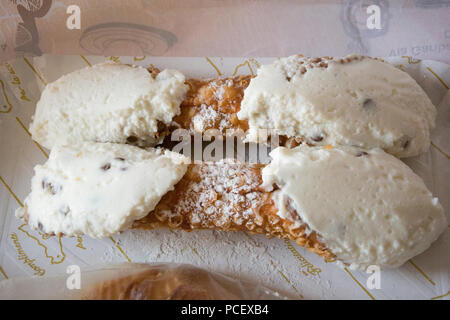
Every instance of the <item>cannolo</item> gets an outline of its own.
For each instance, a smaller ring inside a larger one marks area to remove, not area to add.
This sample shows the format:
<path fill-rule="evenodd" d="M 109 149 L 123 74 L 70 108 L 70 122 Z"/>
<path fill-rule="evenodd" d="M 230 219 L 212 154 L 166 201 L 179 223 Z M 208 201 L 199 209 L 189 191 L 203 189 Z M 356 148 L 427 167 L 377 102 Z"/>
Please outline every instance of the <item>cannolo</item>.
<path fill-rule="evenodd" d="M 246 141 L 261 142 L 267 133 L 279 135 L 281 144 L 287 146 L 297 146 L 303 141 L 312 145 L 340 145 L 355 146 L 368 149 L 378 147 L 398 157 L 408 157 L 417 155 L 428 150 L 430 143 L 430 131 L 435 125 L 436 109 L 424 91 L 409 74 L 382 60 L 352 54 L 343 58 L 310 58 L 298 55 L 276 60 L 273 64 L 261 66 L 258 70 L 256 77 L 242 76 L 201 81 L 194 79 L 186 80 L 190 88 L 187 95 L 181 106 L 181 114 L 173 119 L 184 129 L 201 132 L 211 128 L 217 129 L 224 133 L 239 129 L 247 132 Z"/>
<path fill-rule="evenodd" d="M 144 229 L 166 228 L 188 230 L 207 229 L 225 231 L 241 231 L 289 239 L 329 260 L 335 259 L 352 268 L 364 268 L 370 265 L 377 265 L 383 268 L 396 267 L 428 248 L 446 228 L 447 224 L 443 209 L 418 176 L 401 161 L 379 149 L 366 150 L 353 147 L 311 147 L 304 145 L 291 149 L 280 147 L 271 152 L 272 161 L 267 165 L 242 163 L 234 159 L 187 165 L 185 157 L 171 152 L 152 149 L 145 151 L 133 146 L 87 142 L 68 147 L 54 147 L 46 164 L 36 167 L 32 183 L 32 191 L 16 214 L 31 226 L 45 233 L 71 236 L 85 234 L 94 237 L 105 237 L 130 227 Z"/>
<path fill-rule="evenodd" d="M 442 206 L 426 187 L 421 178 L 401 161 L 379 149 L 365 150 L 352 147 L 310 147 L 303 145 L 292 149 L 280 147 L 271 152 L 272 161 L 267 165 L 250 165 L 227 159 L 217 162 L 192 165 L 174 189 L 166 194 L 151 213 L 133 224 L 133 228 L 150 229 L 163 227 L 186 230 L 209 229 L 227 231 L 242 231 L 290 239 L 328 260 L 336 259 L 344 265 L 360 269 L 372 265 L 388 268 L 397 267 L 429 247 L 445 229 L 447 224 Z"/>

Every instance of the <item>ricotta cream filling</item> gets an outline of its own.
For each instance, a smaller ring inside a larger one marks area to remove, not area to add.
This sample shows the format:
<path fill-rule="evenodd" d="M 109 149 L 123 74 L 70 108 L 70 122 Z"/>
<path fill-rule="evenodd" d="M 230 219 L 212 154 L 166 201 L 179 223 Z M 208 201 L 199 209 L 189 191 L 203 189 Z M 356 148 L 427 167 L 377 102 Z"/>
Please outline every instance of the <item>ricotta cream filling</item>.
<path fill-rule="evenodd" d="M 279 194 L 274 200 L 282 218 L 292 219 L 287 207 L 287 198 L 298 215 L 298 220 L 307 224 L 311 231 L 318 233 L 326 246 L 336 255 L 338 259 L 354 268 L 366 268 L 369 264 L 387 268 L 399 266 L 412 257 L 424 251 L 441 234 L 448 224 L 442 207 L 429 191 L 420 177 L 401 161 L 379 149 L 369 151 L 351 147 L 327 148 L 301 146 L 291 150 L 280 147 L 269 153 L 273 161 L 262 170 L 263 184 L 269 191 L 274 184 L 279 187 Z"/>
<path fill-rule="evenodd" d="M 83 142 L 68 146 L 54 146 L 46 163 L 35 167 L 31 185 L 31 192 L 25 200 L 24 207 L 16 210 L 16 216 L 26 219 L 31 227 L 46 233 L 63 234 L 69 236 L 85 234 L 95 238 L 105 237 L 127 228 L 135 221 L 143 217 L 153 210 L 164 194 L 173 189 L 175 185 L 187 171 L 188 159 L 177 153 L 155 149 L 144 150 L 130 145 L 106 143 Z"/>
<path fill-rule="evenodd" d="M 272 64 L 261 66 L 245 91 L 240 110 L 237 115 L 240 120 L 248 120 L 250 130 L 248 141 L 258 142 L 258 130 L 268 129 L 275 134 L 304 137 L 314 144 L 323 145 L 329 144 L 355 146 L 369 149 L 378 147 L 398 157 L 409 157 L 428 150 L 430 143 L 429 130 L 434 127 L 436 109 L 426 94 L 411 76 L 390 64 L 377 59 L 353 55 L 341 58 L 310 58 L 295 56 L 279 59 Z"/>

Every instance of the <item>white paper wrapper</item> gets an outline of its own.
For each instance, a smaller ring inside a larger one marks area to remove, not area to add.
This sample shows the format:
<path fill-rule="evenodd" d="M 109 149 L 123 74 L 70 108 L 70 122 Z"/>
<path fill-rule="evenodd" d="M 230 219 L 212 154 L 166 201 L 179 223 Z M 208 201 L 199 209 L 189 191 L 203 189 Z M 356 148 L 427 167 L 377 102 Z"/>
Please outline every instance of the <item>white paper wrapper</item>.
<path fill-rule="evenodd" d="M 19 207 L 30 190 L 30 182 L 35 164 L 46 162 L 48 152 L 32 140 L 27 130 L 37 102 L 44 85 L 71 71 L 109 59 L 146 66 L 152 64 L 160 68 L 173 68 L 181 70 L 187 77 L 215 77 L 219 75 L 251 74 L 255 72 L 258 64 L 271 62 L 274 58 L 192 58 L 57 56 L 45 55 L 38 58 L 20 58 L 0 65 L 0 241 L 0 278 L 10 278 L 27 276 L 48 276 L 65 273 L 68 266 L 79 265 L 82 271 L 94 265 L 125 262 L 168 262 L 187 263 L 262 284 L 287 296 L 310 299 L 449 299 L 450 279 L 450 226 L 444 233 L 426 252 L 414 258 L 398 269 L 381 271 L 381 289 L 370 289 L 367 281 L 372 274 L 341 269 L 334 263 L 325 263 L 322 259 L 287 240 L 269 239 L 265 237 L 235 232 L 200 231 L 190 232 L 163 230 L 146 231 L 140 230 L 127 231 L 110 238 L 96 240 L 85 237 L 66 238 L 46 237 L 30 229 L 14 216 L 15 209 Z M 438 109 L 437 126 L 432 133 L 432 145 L 428 153 L 405 161 L 421 176 L 434 195 L 438 196 L 448 215 L 450 208 L 450 138 L 450 94 L 448 88 L 450 81 L 450 66 L 440 62 L 401 57 L 387 59 L 409 73 L 422 86 Z"/>

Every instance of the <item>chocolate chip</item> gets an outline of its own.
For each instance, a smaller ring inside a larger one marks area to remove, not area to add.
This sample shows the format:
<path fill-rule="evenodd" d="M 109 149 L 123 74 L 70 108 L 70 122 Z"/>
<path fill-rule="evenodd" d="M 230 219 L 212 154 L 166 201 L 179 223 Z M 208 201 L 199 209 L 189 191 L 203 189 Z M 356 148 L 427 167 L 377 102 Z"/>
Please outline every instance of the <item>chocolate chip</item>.
<path fill-rule="evenodd" d="M 110 169 L 111 168 L 111 164 L 109 163 L 106 164 L 101 167 L 102 170 L 106 171 Z"/>
<path fill-rule="evenodd" d="M 286 197 L 285 196 L 284 201 L 285 205 L 288 209 L 290 211 L 295 211 L 295 209 L 290 198 Z"/>
<path fill-rule="evenodd" d="M 62 190 L 62 186 L 57 187 L 53 186 L 52 187 L 52 193 L 53 195 L 57 193 Z"/>
<path fill-rule="evenodd" d="M 396 146 L 400 146 L 404 149 L 408 148 L 408 147 L 410 143 L 410 138 L 406 136 L 402 136 L 404 137 L 400 138 L 396 144 L 398 145 Z"/>
<path fill-rule="evenodd" d="M 286 79 L 289 83 L 291 81 L 291 77 L 287 76 L 286 75 Z"/>
<path fill-rule="evenodd" d="M 67 215 L 70 211 L 70 207 L 67 205 L 63 205 L 59 210 L 63 215 Z"/>
<path fill-rule="evenodd" d="M 134 143 L 138 141 L 138 138 L 135 136 L 130 136 L 126 138 L 127 142 L 132 143 Z"/>
<path fill-rule="evenodd" d="M 41 231 L 43 231 L 43 226 L 41 222 L 38 222 L 38 229 Z"/>
<path fill-rule="evenodd" d="M 44 179 L 41 184 L 43 189 L 48 191 L 53 195 L 54 195 L 59 192 L 62 188 L 61 186 L 55 186 L 51 183 Z"/>
<path fill-rule="evenodd" d="M 167 128 L 166 124 L 161 121 L 158 120 L 157 123 L 157 131 L 160 132 L 164 132 Z"/>
<path fill-rule="evenodd" d="M 125 161 L 125 159 L 121 157 L 117 157 L 113 159 L 120 161 Z"/>
<path fill-rule="evenodd" d="M 307 71 L 307 69 L 303 66 L 300 68 L 301 74 L 305 74 Z"/>
<path fill-rule="evenodd" d="M 359 151 L 356 155 L 356 157 L 366 156 L 369 154 L 367 152 L 363 151 Z"/>
<path fill-rule="evenodd" d="M 318 142 L 322 141 L 324 137 L 322 136 L 324 135 L 314 135 L 316 136 L 312 136 L 311 139 L 312 140 L 316 142 Z"/>
<path fill-rule="evenodd" d="M 363 103 L 363 108 L 368 111 L 371 110 L 373 110 L 375 108 L 376 104 L 372 99 L 368 98 L 369 99 L 365 99 Z"/>
<path fill-rule="evenodd" d="M 408 139 L 406 139 L 403 144 L 403 148 L 405 149 L 409 146 L 410 140 Z"/>

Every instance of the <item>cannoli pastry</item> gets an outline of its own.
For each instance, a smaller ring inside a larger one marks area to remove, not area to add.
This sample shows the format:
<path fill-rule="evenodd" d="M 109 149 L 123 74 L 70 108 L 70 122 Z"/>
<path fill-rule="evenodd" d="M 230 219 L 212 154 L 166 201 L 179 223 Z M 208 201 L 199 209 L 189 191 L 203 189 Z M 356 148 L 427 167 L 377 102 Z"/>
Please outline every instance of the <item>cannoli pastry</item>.
<path fill-rule="evenodd" d="M 130 227 L 148 229 L 164 227 L 183 230 L 208 229 L 227 231 L 242 231 L 290 239 L 329 260 L 334 259 L 355 268 L 363 268 L 372 264 L 382 267 L 396 267 L 428 248 L 448 224 L 442 207 L 428 190 L 421 179 L 403 162 L 379 149 L 367 150 L 351 147 L 314 147 L 302 146 L 292 149 L 280 147 L 271 152 L 272 161 L 267 165 L 242 163 L 232 159 L 188 165 L 184 156 L 171 152 L 152 149 L 146 151 L 133 146 L 104 143 L 85 142 L 77 145 L 53 148 L 46 164 L 36 166 L 32 184 L 32 191 L 16 214 L 31 226 L 49 234 L 79 235 L 84 234 L 94 237 L 104 237 Z"/>
<path fill-rule="evenodd" d="M 70 73 L 47 85 L 43 91 L 37 106 L 30 129 L 33 139 L 45 147 L 50 149 L 56 144 L 68 144 L 86 141 L 125 143 L 147 146 L 156 144 L 174 116 L 180 113 L 180 105 L 183 100 L 188 89 L 183 75 L 175 70 L 164 70 L 155 74 L 144 68 L 107 62 L 99 64 Z"/>
<path fill-rule="evenodd" d="M 378 147 L 398 157 L 408 157 L 417 155 L 428 150 L 430 143 L 430 131 L 434 126 L 436 109 L 426 94 L 411 76 L 381 59 L 352 55 L 342 58 L 309 58 L 298 55 L 276 60 L 273 64 L 260 66 L 256 77 L 243 76 L 203 81 L 193 79 L 187 81 L 190 87 L 186 100 L 182 103 L 181 114 L 173 119 L 183 128 L 193 131 L 204 131 L 211 128 L 217 129 L 225 134 L 236 129 L 249 130 L 246 141 L 257 142 L 264 141 L 266 135 L 279 135 L 282 145 L 295 146 L 304 141 L 313 145 L 340 145 L 355 146 L 368 149 Z"/>
<path fill-rule="evenodd" d="M 396 267 L 428 248 L 446 228 L 447 223 L 442 207 L 428 190 L 421 179 L 401 161 L 379 149 L 367 150 L 351 147 L 330 148 L 301 146 L 290 150 L 280 147 L 271 152 L 272 162 L 266 166 L 245 164 L 228 159 L 213 163 L 193 164 L 174 189 L 164 196 L 153 211 L 133 224 L 133 228 L 150 229 L 163 227 L 186 230 L 206 229 L 243 231 L 290 239 L 329 260 L 335 259 L 352 268 L 364 268 L 371 264 L 385 268 Z"/>
<path fill-rule="evenodd" d="M 438 237 L 447 224 L 442 207 L 428 190 L 421 179 L 399 160 L 381 149 L 400 157 L 413 155 L 426 150 L 435 115 L 434 107 L 418 85 L 405 73 L 382 61 L 365 57 L 351 56 L 341 59 L 313 59 L 293 56 L 262 67 L 255 78 L 244 76 L 203 81 L 190 79 L 184 85 L 184 77 L 176 71 L 162 71 L 106 63 L 68 75 L 45 88 L 30 129 L 34 139 L 53 150 L 46 164 L 35 168 L 31 192 L 16 215 L 44 233 L 69 236 L 85 234 L 94 237 L 105 237 L 130 227 L 148 229 L 163 227 L 187 230 L 206 229 L 243 231 L 291 239 L 328 260 L 335 259 L 348 266 L 362 268 L 374 264 L 384 267 L 396 267 L 423 251 Z M 178 127 L 197 133 L 218 128 L 221 132 L 250 129 L 248 140 L 255 141 L 255 132 L 265 128 L 283 136 L 282 143 L 292 148 L 306 140 L 303 146 L 292 149 L 278 148 L 271 153 L 272 161 L 267 165 L 243 163 L 228 159 L 213 163 L 187 164 L 187 158 L 176 153 L 154 149 L 144 150 L 129 145 L 87 141 L 107 141 L 149 144 Z M 306 145 L 333 143 L 314 147 Z"/>
<path fill-rule="evenodd" d="M 210 129 L 217 129 L 224 135 L 240 129 L 244 132 L 248 130 L 248 120 L 238 120 L 237 114 L 241 107 L 241 102 L 244 96 L 244 91 L 248 86 L 251 80 L 251 76 L 237 76 L 203 80 L 195 79 L 189 79 L 185 82 L 190 86 L 185 99 L 181 105 L 181 111 L 179 115 L 175 116 L 173 120 L 179 127 L 187 130 L 191 133 L 204 132 Z"/>
<path fill-rule="evenodd" d="M 109 236 L 127 228 L 136 220 L 143 217 L 153 210 L 164 194 L 172 189 L 185 173 L 188 165 L 187 158 L 177 153 L 155 149 L 144 150 L 140 148 L 124 144 L 82 142 L 67 146 L 54 146 L 46 163 L 35 167 L 35 173 L 31 182 L 31 193 L 26 197 L 23 208 L 17 209 L 16 216 L 25 220 L 32 228 L 48 234 L 72 236 L 85 234 L 97 238 Z"/>
<path fill-rule="evenodd" d="M 311 145 L 345 145 L 371 149 L 377 146 L 398 157 L 407 157 L 417 155 L 427 150 L 430 144 L 430 131 L 434 126 L 436 109 L 419 85 L 407 73 L 379 59 L 353 55 L 342 58 L 308 58 L 299 55 L 276 60 L 273 64 L 260 66 L 256 77 L 243 76 L 205 80 L 190 79 L 184 82 L 185 78 L 180 72 L 172 70 L 160 71 L 154 67 L 147 69 L 112 63 L 103 63 L 73 72 L 48 85 L 43 92 L 30 127 L 33 139 L 50 149 L 55 143 L 64 144 L 82 141 L 129 143 L 144 146 L 155 145 L 176 128 L 186 129 L 193 133 L 215 129 L 224 135 L 248 132 L 245 140 L 253 142 L 266 142 L 268 136 L 279 136 L 281 145 L 293 147 L 304 141 Z"/>

